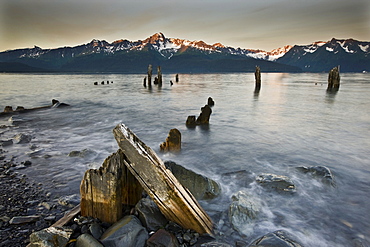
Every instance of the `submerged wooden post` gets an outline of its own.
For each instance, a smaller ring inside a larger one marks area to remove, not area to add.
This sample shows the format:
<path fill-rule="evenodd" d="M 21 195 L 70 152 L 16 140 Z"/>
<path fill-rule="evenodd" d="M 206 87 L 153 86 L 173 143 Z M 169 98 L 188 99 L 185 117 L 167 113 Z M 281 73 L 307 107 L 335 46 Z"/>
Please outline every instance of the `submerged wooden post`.
<path fill-rule="evenodd" d="M 152 73 L 152 66 L 150 63 L 148 67 L 148 73 L 147 71 L 148 77 L 148 86 L 151 87 L 151 83 Z"/>
<path fill-rule="evenodd" d="M 160 145 L 160 151 L 165 151 L 163 152 L 170 151 L 168 152 L 174 151 L 172 152 L 177 152 L 181 150 L 181 133 L 178 129 L 174 128 L 175 129 L 171 129 L 165 141 L 161 144 Z"/>
<path fill-rule="evenodd" d="M 261 76 L 260 67 L 258 66 L 256 66 L 255 73 L 255 92 L 259 92 L 261 87 Z"/>
<path fill-rule="evenodd" d="M 171 171 L 166 168 L 163 162 L 151 148 L 146 146 L 132 131 L 123 124 L 119 124 L 113 130 L 115 138 L 120 148 L 126 155 L 125 164 L 140 183 L 144 189 L 158 206 L 160 210 L 167 219 L 175 222 L 184 228 L 194 230 L 201 234 L 206 233 L 212 234 L 213 224 L 210 218 L 198 203 L 192 194 L 184 187 L 180 184 Z"/>
<path fill-rule="evenodd" d="M 328 86 L 327 91 L 329 91 L 333 90 L 337 91 L 339 90 L 340 82 L 339 66 L 337 66 L 330 70 L 328 77 Z"/>
<path fill-rule="evenodd" d="M 176 74 L 175 79 L 176 82 L 179 82 L 179 76 L 180 75 Z"/>
<path fill-rule="evenodd" d="M 98 218 L 104 222 L 115 223 L 124 216 L 124 209 L 125 205 L 129 205 L 133 206 L 141 199 L 143 190 L 141 186 L 132 174 L 128 170 L 125 164 L 124 165 L 125 156 L 120 148 L 117 152 L 107 157 L 99 169 L 90 169 L 86 171 L 80 186 L 81 202 L 81 216 L 90 216 Z"/>
<path fill-rule="evenodd" d="M 162 76 L 161 67 L 159 66 L 157 67 L 158 81 L 158 86 L 162 86 Z"/>

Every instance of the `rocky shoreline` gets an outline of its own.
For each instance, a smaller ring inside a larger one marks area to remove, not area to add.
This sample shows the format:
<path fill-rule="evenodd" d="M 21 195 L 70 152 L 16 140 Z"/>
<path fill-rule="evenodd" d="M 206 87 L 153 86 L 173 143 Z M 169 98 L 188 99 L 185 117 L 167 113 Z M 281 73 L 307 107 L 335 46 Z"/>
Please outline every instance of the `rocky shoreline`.
<path fill-rule="evenodd" d="M 7 157 L 5 150 L 0 149 L 0 192 L 2 196 L 0 198 L 0 247 L 11 246 L 17 247 L 20 246 L 25 246 L 30 242 L 29 237 L 32 233 L 50 226 L 57 220 L 63 217 L 65 212 L 69 210 L 76 201 L 72 202 L 61 198 L 55 198 L 45 189 L 41 183 L 36 183 L 30 178 L 20 173 L 20 170 L 32 165 L 31 161 L 27 160 L 19 163 L 12 157 Z"/>

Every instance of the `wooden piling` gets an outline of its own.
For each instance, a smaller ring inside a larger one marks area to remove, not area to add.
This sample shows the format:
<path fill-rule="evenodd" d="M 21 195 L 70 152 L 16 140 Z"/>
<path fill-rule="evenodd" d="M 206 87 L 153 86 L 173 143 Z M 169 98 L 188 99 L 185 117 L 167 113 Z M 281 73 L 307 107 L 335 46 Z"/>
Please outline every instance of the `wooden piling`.
<path fill-rule="evenodd" d="M 151 83 L 152 73 L 152 66 L 150 63 L 148 67 L 148 73 L 147 71 L 148 77 L 148 86 L 151 87 Z"/>
<path fill-rule="evenodd" d="M 158 85 L 160 88 L 162 85 L 162 75 L 161 68 L 159 65 L 157 68 Z"/>
<path fill-rule="evenodd" d="M 328 78 L 328 84 L 327 91 L 333 91 L 331 90 L 337 91 L 339 90 L 340 82 L 339 66 L 332 68 L 329 73 Z"/>
<path fill-rule="evenodd" d="M 259 92 L 261 87 L 261 74 L 260 67 L 258 66 L 256 66 L 255 73 L 255 92 Z"/>
<path fill-rule="evenodd" d="M 124 163 L 125 157 L 124 153 L 120 150 L 106 158 L 102 165 L 99 169 L 90 169 L 86 171 L 80 186 L 81 202 L 81 216 L 90 216 L 98 218 L 104 222 L 115 223 L 124 216 L 124 209 L 125 205 L 134 206 L 141 198 L 143 189 L 136 179 L 129 171 Z"/>

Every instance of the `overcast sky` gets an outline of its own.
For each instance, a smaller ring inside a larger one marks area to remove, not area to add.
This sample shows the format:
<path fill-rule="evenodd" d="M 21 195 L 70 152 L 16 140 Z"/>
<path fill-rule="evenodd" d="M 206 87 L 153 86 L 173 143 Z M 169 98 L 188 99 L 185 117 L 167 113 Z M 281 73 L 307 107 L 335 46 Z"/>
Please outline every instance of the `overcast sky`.
<path fill-rule="evenodd" d="M 0 0 L 0 51 L 37 46 L 44 48 L 54 48 L 66 46 L 74 46 L 87 43 L 94 39 L 104 40 L 111 42 L 121 39 L 127 39 L 133 41 L 142 40 L 158 32 L 162 32 L 167 38 L 179 38 L 191 40 L 202 40 L 210 45 L 219 42 L 227 46 L 255 49 L 270 50 L 290 44 L 309 44 L 315 41 L 327 41 L 334 37 L 341 39 L 352 38 L 363 41 L 370 41 L 370 0 L 180 0 L 30 0 Z"/>

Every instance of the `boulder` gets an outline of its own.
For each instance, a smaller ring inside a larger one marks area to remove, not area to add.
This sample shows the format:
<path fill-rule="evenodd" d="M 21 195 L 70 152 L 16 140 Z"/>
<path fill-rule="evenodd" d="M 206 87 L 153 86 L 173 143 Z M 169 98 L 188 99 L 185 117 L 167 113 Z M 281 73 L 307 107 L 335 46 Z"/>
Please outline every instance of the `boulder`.
<path fill-rule="evenodd" d="M 234 229 L 247 236 L 249 236 L 253 233 L 254 221 L 257 217 L 262 206 L 259 200 L 251 195 L 244 191 L 239 191 L 231 197 L 233 201 L 229 207 L 229 219 Z"/>
<path fill-rule="evenodd" d="M 170 247 L 178 247 L 179 245 L 179 244 L 176 237 L 172 234 L 163 229 L 160 229 L 147 240 L 147 246 L 150 247 L 159 247 L 163 246 Z"/>
<path fill-rule="evenodd" d="M 282 247 L 302 247 L 302 245 L 295 240 L 293 240 L 293 236 L 292 236 L 288 233 L 287 232 L 282 230 L 279 230 L 274 232 L 265 235 L 257 239 L 250 244 L 249 247 L 256 247 L 258 246 L 263 247 L 267 246 Z"/>
<path fill-rule="evenodd" d="M 192 194 L 197 200 L 203 199 L 212 199 L 220 195 L 221 189 L 218 183 L 211 179 L 196 173 L 181 166 L 171 161 L 165 161 L 165 166 L 169 169 L 182 185 L 186 187 Z"/>
<path fill-rule="evenodd" d="M 27 247 L 51 247 L 62 246 L 66 246 L 69 240 L 69 239 L 73 232 L 74 231 L 70 229 L 58 228 L 54 227 L 50 227 L 33 233 L 30 236 L 30 243 Z"/>
<path fill-rule="evenodd" d="M 261 185 L 267 188 L 277 190 L 275 191 L 282 192 L 296 192 L 296 188 L 291 179 L 285 176 L 265 173 L 257 176 L 256 181 Z"/>
<path fill-rule="evenodd" d="M 22 111 L 26 109 L 22 106 L 17 106 L 16 111 Z"/>
<path fill-rule="evenodd" d="M 161 144 L 160 145 L 160 151 L 172 151 L 177 152 L 181 150 L 181 134 L 179 130 L 177 129 L 171 129 L 166 140 L 166 141 Z"/>
<path fill-rule="evenodd" d="M 149 198 L 143 198 L 136 204 L 135 208 L 137 215 L 144 227 L 149 231 L 156 231 L 159 229 L 164 227 L 168 222 L 168 221 L 163 215 L 160 211 L 158 207 L 154 202 L 154 201 Z"/>
<path fill-rule="evenodd" d="M 89 234 L 85 234 L 87 233 L 81 235 L 77 238 L 76 245 L 74 246 L 79 247 L 104 247 L 99 241 Z"/>
<path fill-rule="evenodd" d="M 209 105 L 205 105 L 205 106 L 201 108 L 201 112 L 199 116 L 196 120 L 196 124 L 209 124 L 210 114 L 211 116 L 212 111 L 210 106 Z"/>
<path fill-rule="evenodd" d="M 109 228 L 107 230 L 102 236 L 100 240 L 103 244 L 106 247 L 124 246 L 141 247 L 145 246 L 146 241 L 148 238 L 148 234 L 147 230 L 143 227 L 138 218 L 133 215 L 128 215 L 123 218 L 114 224 Z"/>
<path fill-rule="evenodd" d="M 13 137 L 14 143 L 19 144 L 23 144 L 28 143 L 32 140 L 32 136 L 20 133 L 21 134 L 18 134 Z"/>
<path fill-rule="evenodd" d="M 305 173 L 309 173 L 313 176 L 321 179 L 323 183 L 325 183 L 330 185 L 335 186 L 335 183 L 333 175 L 331 171 L 328 167 L 322 166 L 315 166 L 309 167 L 301 166 L 303 167 L 298 167 L 297 169 Z"/>

